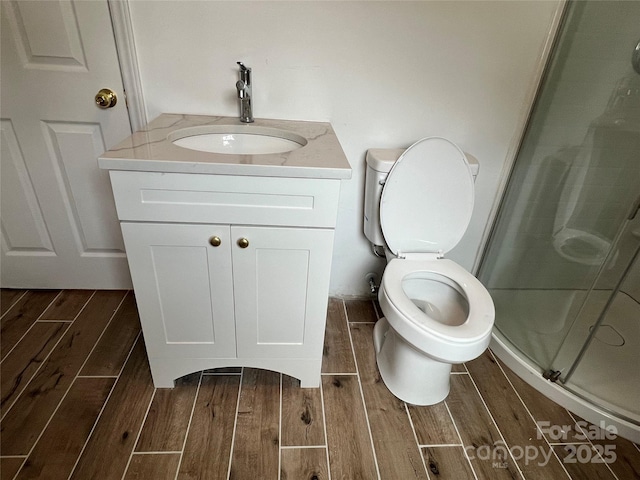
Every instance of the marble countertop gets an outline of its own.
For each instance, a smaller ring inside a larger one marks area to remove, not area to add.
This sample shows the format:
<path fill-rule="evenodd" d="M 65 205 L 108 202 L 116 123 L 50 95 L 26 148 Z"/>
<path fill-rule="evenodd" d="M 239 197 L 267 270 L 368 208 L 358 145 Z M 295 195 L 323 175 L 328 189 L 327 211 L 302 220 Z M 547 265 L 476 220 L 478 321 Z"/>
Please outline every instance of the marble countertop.
<path fill-rule="evenodd" d="M 250 125 L 286 130 L 302 136 L 309 142 L 304 147 L 284 153 L 243 155 L 237 154 L 219 154 L 187 149 L 175 145 L 166 138 L 176 130 L 192 127 L 208 125 L 242 125 L 236 117 L 166 114 L 162 114 L 141 130 L 135 133 L 109 150 L 99 157 L 99 165 L 101 169 L 160 172 L 288 177 L 311 178 L 328 178 L 347 179 L 351 177 L 351 168 L 330 123 L 300 121 L 257 119 Z"/>

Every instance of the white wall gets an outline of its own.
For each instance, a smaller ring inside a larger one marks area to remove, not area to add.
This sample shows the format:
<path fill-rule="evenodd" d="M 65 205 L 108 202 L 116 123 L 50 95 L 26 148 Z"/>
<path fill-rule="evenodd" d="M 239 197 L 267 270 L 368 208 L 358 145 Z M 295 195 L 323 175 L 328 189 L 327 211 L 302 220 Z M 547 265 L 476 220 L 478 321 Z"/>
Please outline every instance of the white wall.
<path fill-rule="evenodd" d="M 152 1 L 132 0 L 130 5 L 146 106 L 150 119 L 164 112 L 237 116 L 235 93 L 238 60 L 253 68 L 254 113 L 256 117 L 331 121 L 354 171 L 352 179 L 343 183 L 336 237 L 331 294 L 348 296 L 366 294 L 365 273 L 383 267 L 370 252 L 362 230 L 362 204 L 366 149 L 405 147 L 424 136 L 439 135 L 450 138 L 479 159 L 481 168 L 476 185 L 476 206 L 470 227 L 459 246 L 447 256 L 472 269 L 497 192 L 509 149 L 520 133 L 530 91 L 537 80 L 537 68 L 558 1 L 330 2 L 232 1 Z"/>

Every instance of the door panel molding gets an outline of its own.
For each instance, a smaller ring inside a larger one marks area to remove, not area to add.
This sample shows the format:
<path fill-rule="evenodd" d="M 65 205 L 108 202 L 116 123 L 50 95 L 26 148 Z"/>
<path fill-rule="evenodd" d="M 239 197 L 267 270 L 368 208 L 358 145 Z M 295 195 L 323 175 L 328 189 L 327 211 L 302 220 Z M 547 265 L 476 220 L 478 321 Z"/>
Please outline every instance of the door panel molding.
<path fill-rule="evenodd" d="M 3 118 L 0 122 L 0 131 L 2 152 L 0 154 L 4 160 L 1 165 L 2 189 L 2 202 L 17 202 L 21 204 L 21 208 L 4 209 L 1 222 L 2 245 L 8 255 L 55 255 L 53 244 L 45 222 L 43 214 L 15 132 L 11 121 Z M 23 212 L 30 212 L 30 216 L 25 216 Z"/>
<path fill-rule="evenodd" d="M 73 4 L 68 0 L 62 0 L 58 2 L 24 2 L 19 4 L 15 1 L 3 2 L 12 33 L 24 68 L 31 68 L 57 70 L 87 71 L 87 63 L 78 26 L 78 21 Z"/>
<path fill-rule="evenodd" d="M 43 121 L 42 128 L 49 154 L 55 170 L 58 187 L 63 198 L 79 252 L 83 256 L 89 254 L 115 255 L 120 256 L 124 255 L 124 247 L 119 232 L 119 226 L 106 172 L 98 169 L 95 161 L 86 159 L 96 159 L 105 149 L 100 123 L 82 123 Z"/>

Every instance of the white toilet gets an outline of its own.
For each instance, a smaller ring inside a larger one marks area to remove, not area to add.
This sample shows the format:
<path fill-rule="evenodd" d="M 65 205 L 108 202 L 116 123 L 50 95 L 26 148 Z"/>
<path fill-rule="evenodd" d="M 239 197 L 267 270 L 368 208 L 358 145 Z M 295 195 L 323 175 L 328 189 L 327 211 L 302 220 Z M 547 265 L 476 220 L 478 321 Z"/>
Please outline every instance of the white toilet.
<path fill-rule="evenodd" d="M 443 138 L 433 137 L 420 140 L 406 150 L 370 149 L 367 154 L 364 231 L 373 245 L 384 246 L 388 263 L 383 275 L 379 292 L 379 301 L 385 317 L 378 321 L 374 329 L 374 342 L 378 365 L 383 381 L 392 393 L 405 402 L 418 405 L 432 405 L 445 399 L 449 393 L 451 365 L 478 358 L 488 346 L 495 315 L 493 301 L 484 286 L 471 274 L 453 261 L 443 258 L 461 239 L 470 221 L 474 202 L 474 179 L 479 165 L 474 158 L 466 155 L 453 143 Z"/>

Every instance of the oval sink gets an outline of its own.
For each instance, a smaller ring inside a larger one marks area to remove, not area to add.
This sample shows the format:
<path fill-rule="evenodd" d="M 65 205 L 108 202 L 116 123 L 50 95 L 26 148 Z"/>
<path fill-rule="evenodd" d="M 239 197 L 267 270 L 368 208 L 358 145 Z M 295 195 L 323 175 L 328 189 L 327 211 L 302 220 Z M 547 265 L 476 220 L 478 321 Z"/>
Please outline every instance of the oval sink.
<path fill-rule="evenodd" d="M 290 131 L 251 125 L 206 125 L 182 129 L 173 132 L 166 138 L 177 146 L 184 148 L 206 152 L 226 154 L 271 154 L 288 152 L 306 146 L 307 140 L 303 137 Z"/>

